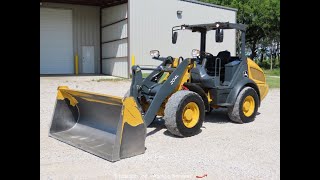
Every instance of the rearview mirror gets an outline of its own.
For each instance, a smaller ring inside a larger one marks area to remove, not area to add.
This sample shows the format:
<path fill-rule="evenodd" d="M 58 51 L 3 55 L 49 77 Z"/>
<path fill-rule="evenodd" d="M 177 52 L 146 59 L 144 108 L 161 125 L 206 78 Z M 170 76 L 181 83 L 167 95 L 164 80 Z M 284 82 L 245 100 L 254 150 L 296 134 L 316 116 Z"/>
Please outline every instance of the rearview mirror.
<path fill-rule="evenodd" d="M 179 32 L 173 32 L 172 37 L 172 44 L 176 44 L 178 33 Z"/>
<path fill-rule="evenodd" d="M 223 42 L 223 29 L 218 29 L 220 28 L 216 29 L 215 40 L 215 41 L 219 43 L 222 42 Z"/>

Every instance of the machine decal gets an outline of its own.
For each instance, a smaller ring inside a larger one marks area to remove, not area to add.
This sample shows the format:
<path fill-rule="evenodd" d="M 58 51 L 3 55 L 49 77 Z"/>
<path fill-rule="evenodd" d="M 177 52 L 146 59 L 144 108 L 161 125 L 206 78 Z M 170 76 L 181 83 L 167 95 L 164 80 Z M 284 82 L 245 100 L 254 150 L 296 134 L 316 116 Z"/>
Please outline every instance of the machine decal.
<path fill-rule="evenodd" d="M 179 76 L 180 75 L 178 75 L 174 76 L 174 77 L 170 82 L 170 83 L 172 86 L 175 81 Z"/>

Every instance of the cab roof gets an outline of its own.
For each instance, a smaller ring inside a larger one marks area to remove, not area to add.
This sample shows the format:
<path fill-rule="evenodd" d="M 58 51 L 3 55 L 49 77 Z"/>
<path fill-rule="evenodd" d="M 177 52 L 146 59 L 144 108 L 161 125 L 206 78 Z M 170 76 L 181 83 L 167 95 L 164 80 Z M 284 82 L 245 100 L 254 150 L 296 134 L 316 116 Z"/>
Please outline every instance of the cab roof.
<path fill-rule="evenodd" d="M 176 26 L 176 27 L 180 27 L 185 29 L 189 29 L 193 31 L 194 32 L 199 31 L 199 32 L 203 31 L 207 31 L 219 29 L 235 29 L 243 31 L 247 30 L 246 29 L 246 25 L 242 24 L 235 23 L 223 22 L 214 22 L 216 23 L 202 24 L 188 25 L 184 24 L 180 26 Z"/>

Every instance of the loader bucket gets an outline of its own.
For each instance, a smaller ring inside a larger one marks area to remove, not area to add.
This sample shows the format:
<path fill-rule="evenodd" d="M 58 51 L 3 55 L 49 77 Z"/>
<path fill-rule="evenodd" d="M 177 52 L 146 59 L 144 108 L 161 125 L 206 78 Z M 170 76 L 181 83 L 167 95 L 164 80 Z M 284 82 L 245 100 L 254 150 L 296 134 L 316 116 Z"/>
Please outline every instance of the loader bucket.
<path fill-rule="evenodd" d="M 146 127 L 142 118 L 142 116 L 133 97 L 128 97 L 123 100 L 119 97 L 110 96 L 82 91 L 72 90 L 65 86 L 60 86 L 58 89 L 56 104 L 50 129 L 49 136 L 102 158 L 113 162 L 125 158 L 145 153 L 145 149 Z"/>

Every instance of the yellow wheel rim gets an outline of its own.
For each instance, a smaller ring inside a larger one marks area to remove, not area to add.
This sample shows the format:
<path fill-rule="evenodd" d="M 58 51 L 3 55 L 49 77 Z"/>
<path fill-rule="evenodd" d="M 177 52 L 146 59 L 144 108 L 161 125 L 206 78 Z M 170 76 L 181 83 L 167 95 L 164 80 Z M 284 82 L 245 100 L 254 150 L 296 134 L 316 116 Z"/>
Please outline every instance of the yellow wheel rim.
<path fill-rule="evenodd" d="M 248 96 L 244 99 L 242 107 L 243 113 L 246 117 L 250 117 L 253 113 L 255 109 L 255 102 L 253 97 L 252 96 Z"/>
<path fill-rule="evenodd" d="M 182 115 L 182 119 L 184 124 L 187 128 L 191 128 L 195 126 L 199 120 L 200 115 L 200 111 L 199 108 L 197 104 L 193 102 L 190 102 L 184 107 Z"/>

